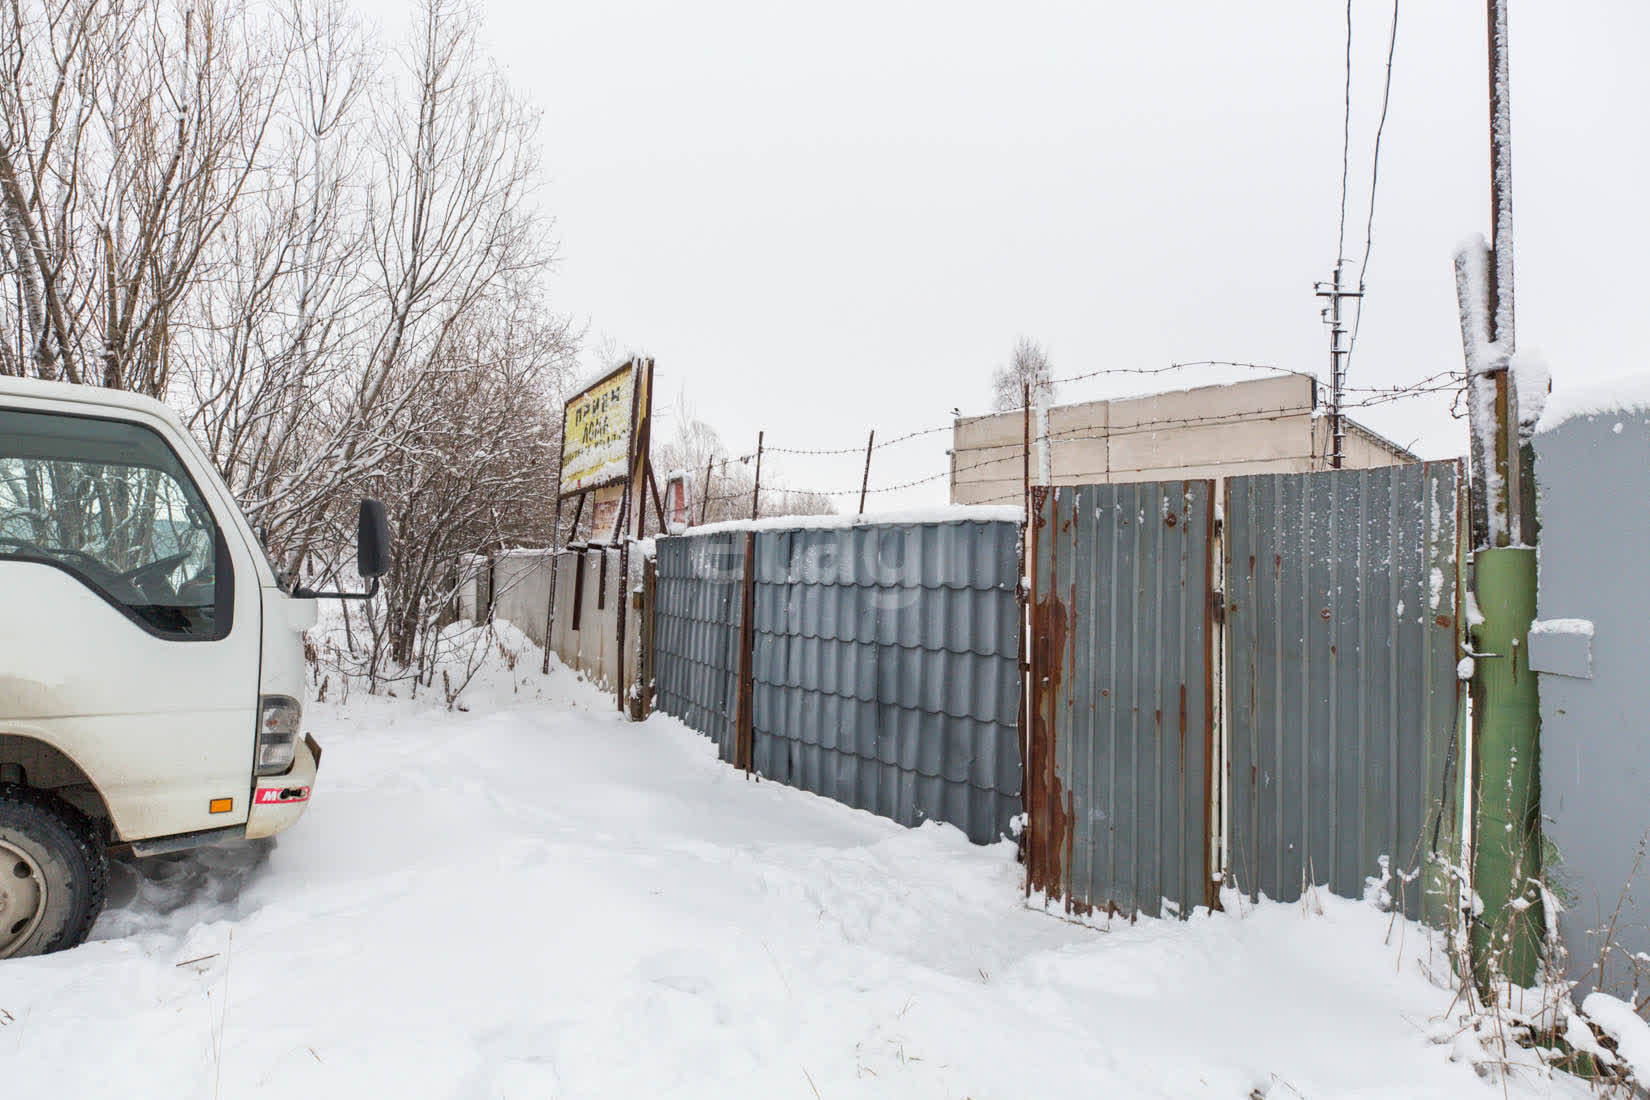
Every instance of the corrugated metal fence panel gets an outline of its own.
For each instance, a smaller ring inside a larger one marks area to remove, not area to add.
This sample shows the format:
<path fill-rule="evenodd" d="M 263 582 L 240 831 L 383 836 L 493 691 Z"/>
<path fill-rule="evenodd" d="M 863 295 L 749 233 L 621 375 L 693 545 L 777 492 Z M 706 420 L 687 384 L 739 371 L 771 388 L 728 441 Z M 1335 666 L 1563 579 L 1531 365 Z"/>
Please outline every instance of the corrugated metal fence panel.
<path fill-rule="evenodd" d="M 1005 835 L 1020 806 L 1018 628 L 1019 529 L 1013 522 L 968 522 L 758 532 L 756 544 L 753 768 L 762 775 L 914 826 L 930 818 L 953 823 L 981 844 Z"/>
<path fill-rule="evenodd" d="M 1454 757 L 1458 689 L 1460 468 L 1454 461 L 1370 469 L 1235 477 L 1227 482 L 1226 522 L 1229 838 L 1228 867 L 1241 889 L 1279 900 L 1296 900 L 1308 880 L 1357 899 L 1386 856 L 1393 871 L 1409 877 L 1431 852 L 1435 834 L 1447 837 L 1460 773 Z M 1405 913 L 1420 916 L 1423 877 L 1401 890 Z"/>
<path fill-rule="evenodd" d="M 656 707 L 708 736 L 718 744 L 721 759 L 734 760 L 739 654 L 739 636 L 745 536 L 742 532 L 721 532 L 704 535 L 663 538 L 657 542 L 657 574 L 654 604 L 653 668 Z"/>
<path fill-rule="evenodd" d="M 1213 720 L 1210 581 L 1213 482 L 1198 481 L 1067 487 L 1037 491 L 1034 534 L 1034 710 L 1028 799 L 1032 831 L 1028 868 L 1031 885 L 1076 912 L 1099 910 L 1154 916 L 1186 912 L 1210 902 L 1209 814 Z"/>

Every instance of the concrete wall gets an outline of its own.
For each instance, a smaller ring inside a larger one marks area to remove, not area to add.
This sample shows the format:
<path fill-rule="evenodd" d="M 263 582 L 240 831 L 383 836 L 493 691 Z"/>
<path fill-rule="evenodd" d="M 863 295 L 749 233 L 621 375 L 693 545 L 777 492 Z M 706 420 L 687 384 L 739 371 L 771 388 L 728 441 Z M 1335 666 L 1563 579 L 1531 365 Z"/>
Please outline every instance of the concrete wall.
<path fill-rule="evenodd" d="M 1600 938 L 1592 931 L 1608 924 L 1629 887 L 1632 895 L 1616 923 L 1615 944 L 1605 981 L 1607 988 L 1631 978 L 1630 952 L 1650 952 L 1650 860 L 1633 872 L 1642 843 L 1650 832 L 1650 675 L 1646 671 L 1644 638 L 1650 610 L 1650 412 L 1579 416 L 1536 436 L 1534 443 L 1540 515 L 1538 620 L 1580 619 L 1592 623 L 1592 638 L 1572 628 L 1543 635 L 1539 627 L 1530 637 L 1529 663 L 1539 674 L 1541 721 L 1541 797 L 1546 836 L 1558 853 L 1546 873 L 1568 908 L 1559 921 L 1577 980 L 1600 958 Z"/>
<path fill-rule="evenodd" d="M 1146 396 L 1057 406 L 1048 415 L 1054 485 L 1103 484 L 1230 476 L 1236 474 L 1303 472 L 1325 468 L 1330 436 L 1327 419 L 1313 420 L 1315 381 L 1304 375 L 1283 376 Z M 958 420 L 954 426 L 951 502 L 957 504 L 1011 504 L 1019 501 L 1024 473 L 1024 417 L 1018 412 Z M 1370 432 L 1348 430 L 1344 466 L 1364 469 L 1414 459 Z M 1032 479 L 1037 479 L 1038 458 L 1035 438 L 1031 453 Z"/>
<path fill-rule="evenodd" d="M 618 670 L 617 616 L 624 590 L 620 582 L 618 550 L 561 551 L 556 577 L 555 625 L 550 647 L 564 663 L 610 689 L 615 686 Z M 494 617 L 511 622 L 535 642 L 544 645 L 553 554 L 547 550 L 511 550 L 496 555 L 492 570 Z M 461 579 L 470 578 L 460 587 L 459 610 L 461 617 L 476 618 L 479 574 L 484 565 L 461 561 Z M 641 612 L 628 602 L 626 687 L 635 681 Z M 631 565 L 633 577 L 641 576 L 641 551 L 632 548 Z M 604 585 L 602 562 L 604 552 L 608 559 Z M 580 559 L 584 570 L 583 585 L 579 584 Z M 575 594 L 581 603 L 575 615 Z"/>
<path fill-rule="evenodd" d="M 557 573 L 556 613 L 550 647 L 564 663 L 610 689 L 616 684 L 618 669 L 618 616 L 626 586 L 621 585 L 618 550 L 563 551 Z M 626 682 L 633 680 L 639 616 L 631 607 L 626 632 L 626 645 L 631 655 L 626 664 Z M 632 553 L 632 565 L 640 570 L 639 554 Z M 584 574 L 581 594 L 578 579 L 581 560 Z M 575 615 L 576 595 L 581 597 Z M 608 559 L 604 576 L 603 555 Z"/>

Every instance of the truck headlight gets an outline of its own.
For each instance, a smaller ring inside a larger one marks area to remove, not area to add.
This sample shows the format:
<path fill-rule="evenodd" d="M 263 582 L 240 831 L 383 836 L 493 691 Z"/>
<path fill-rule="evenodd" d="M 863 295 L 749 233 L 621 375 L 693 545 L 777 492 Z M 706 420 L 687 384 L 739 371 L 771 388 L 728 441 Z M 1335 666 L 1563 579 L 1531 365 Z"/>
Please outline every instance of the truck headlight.
<path fill-rule="evenodd" d="M 256 751 L 255 772 L 258 776 L 279 775 L 289 770 L 293 765 L 301 720 L 301 704 L 290 696 L 262 696 Z"/>

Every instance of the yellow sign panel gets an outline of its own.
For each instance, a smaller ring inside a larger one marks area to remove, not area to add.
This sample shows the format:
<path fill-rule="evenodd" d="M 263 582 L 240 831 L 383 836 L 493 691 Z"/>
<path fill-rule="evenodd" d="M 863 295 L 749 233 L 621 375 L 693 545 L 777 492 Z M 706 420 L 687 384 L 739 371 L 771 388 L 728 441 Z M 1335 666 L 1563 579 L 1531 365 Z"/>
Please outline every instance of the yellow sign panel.
<path fill-rule="evenodd" d="M 624 368 L 598 382 L 569 401 L 565 412 L 560 491 L 563 496 L 626 480 L 632 428 L 634 373 L 628 363 Z"/>

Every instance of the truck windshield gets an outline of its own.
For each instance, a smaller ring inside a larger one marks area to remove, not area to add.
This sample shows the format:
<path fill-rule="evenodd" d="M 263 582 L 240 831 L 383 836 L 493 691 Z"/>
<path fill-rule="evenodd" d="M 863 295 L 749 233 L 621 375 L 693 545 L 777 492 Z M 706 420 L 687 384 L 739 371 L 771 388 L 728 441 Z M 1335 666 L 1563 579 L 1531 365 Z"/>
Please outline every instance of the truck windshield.
<path fill-rule="evenodd" d="M 0 559 L 36 562 L 64 569 L 153 633 L 180 638 L 219 638 L 228 628 L 227 561 L 220 561 L 221 540 L 211 514 L 180 460 L 158 433 L 134 423 L 88 417 L 0 409 Z"/>

